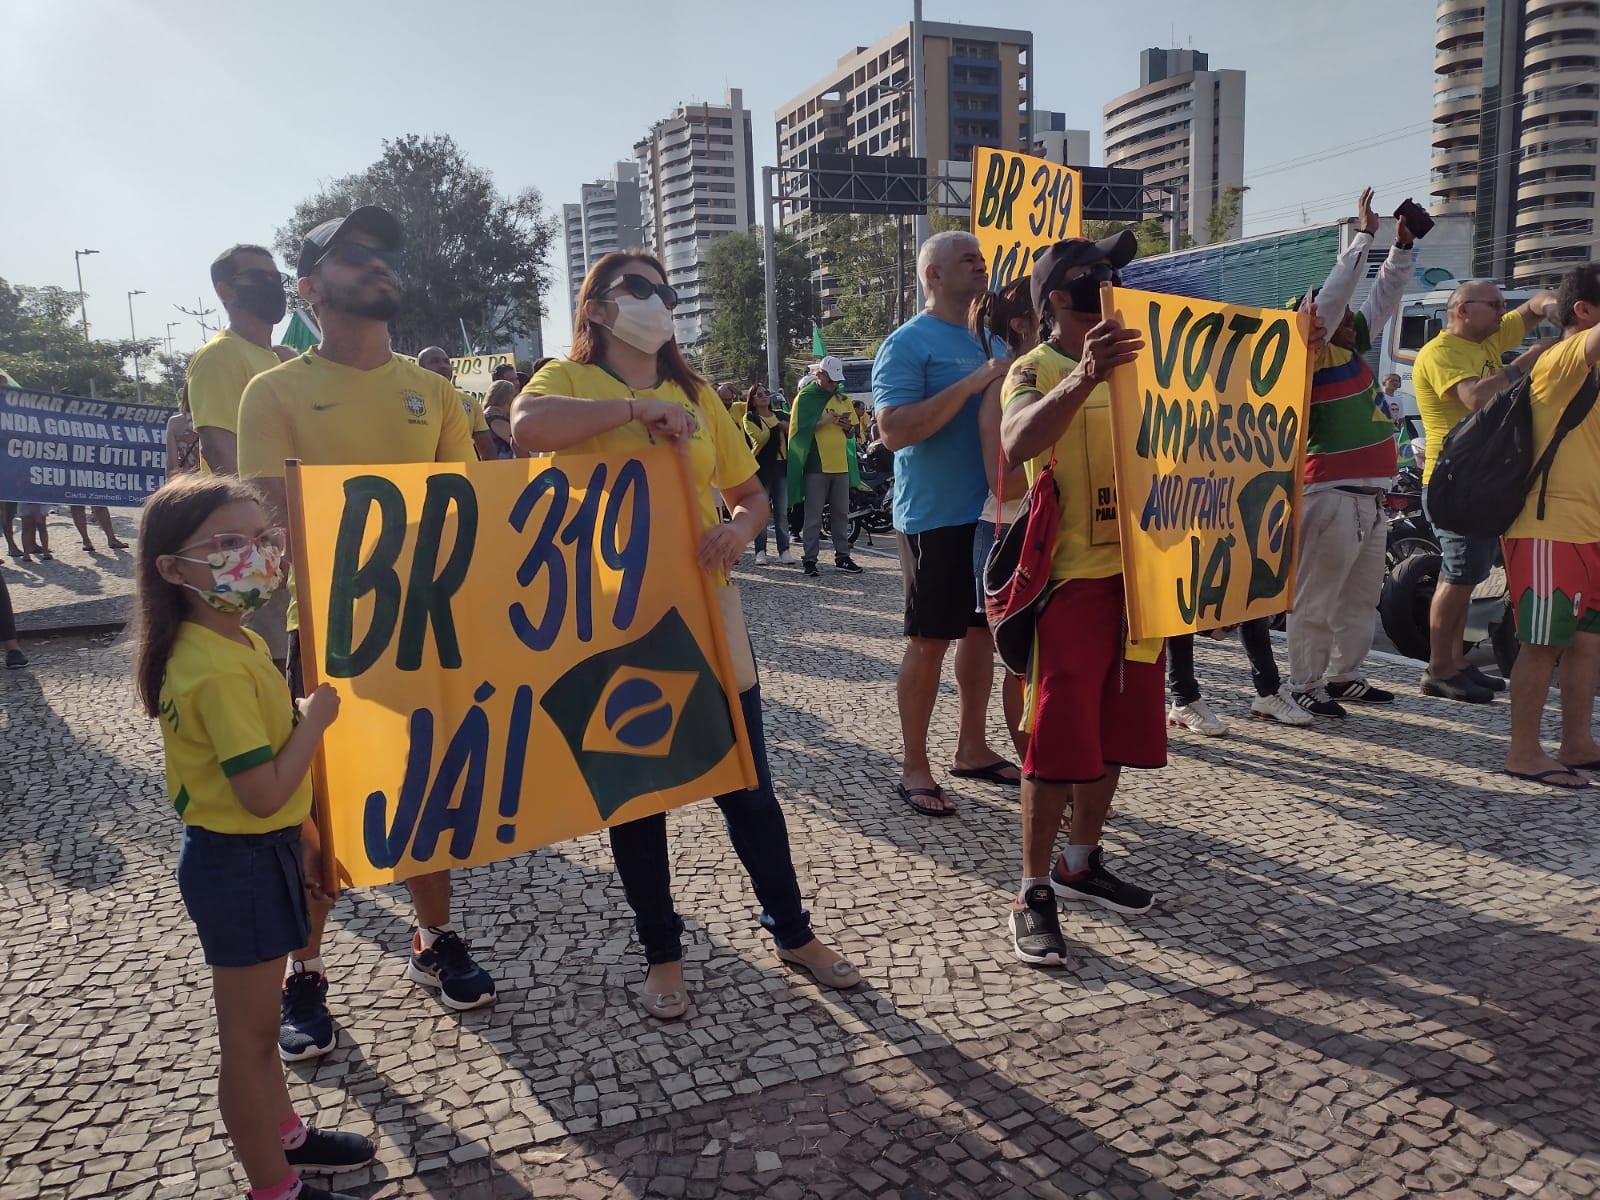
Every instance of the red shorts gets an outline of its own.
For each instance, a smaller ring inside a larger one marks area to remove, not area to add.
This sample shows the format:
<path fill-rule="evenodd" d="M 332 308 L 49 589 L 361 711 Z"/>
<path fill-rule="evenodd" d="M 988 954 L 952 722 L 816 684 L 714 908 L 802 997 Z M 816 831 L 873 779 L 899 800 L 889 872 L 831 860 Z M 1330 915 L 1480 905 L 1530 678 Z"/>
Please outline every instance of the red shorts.
<path fill-rule="evenodd" d="M 1056 587 L 1039 617 L 1030 679 L 1032 728 L 1023 769 L 1025 776 L 1048 783 L 1088 783 L 1104 778 L 1108 766 L 1158 768 L 1167 765 L 1167 740 L 1164 651 L 1153 664 L 1129 661 L 1123 658 L 1124 589 L 1121 575 L 1107 578 L 1067 580 Z"/>
<path fill-rule="evenodd" d="M 1525 644 L 1563 648 L 1571 646 L 1576 633 L 1600 633 L 1600 543 L 1568 543 L 1539 538 L 1504 538 L 1504 557 L 1509 593 L 1515 615 L 1518 639 Z"/>

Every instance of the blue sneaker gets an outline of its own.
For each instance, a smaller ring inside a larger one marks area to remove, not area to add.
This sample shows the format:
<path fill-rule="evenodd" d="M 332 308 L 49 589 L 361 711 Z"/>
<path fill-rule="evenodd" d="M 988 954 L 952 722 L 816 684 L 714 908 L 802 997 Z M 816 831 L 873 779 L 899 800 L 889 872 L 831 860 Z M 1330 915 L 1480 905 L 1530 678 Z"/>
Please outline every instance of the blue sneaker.
<path fill-rule="evenodd" d="M 370 1163 L 376 1154 L 372 1141 L 362 1135 L 337 1131 L 324 1131 L 308 1126 L 305 1139 L 300 1146 L 285 1150 L 285 1156 L 290 1166 L 298 1170 L 333 1173 L 349 1170 Z"/>
<path fill-rule="evenodd" d="M 331 1051 L 335 1044 L 335 1031 L 326 1003 L 327 983 L 322 973 L 305 970 L 303 964 L 295 963 L 293 972 L 285 978 L 282 989 L 280 1028 L 278 1043 L 281 1058 L 286 1062 L 297 1062 L 319 1057 Z"/>
<path fill-rule="evenodd" d="M 495 999 L 495 985 L 488 973 L 472 959 L 468 946 L 455 931 L 445 931 L 437 936 L 431 947 L 421 949 L 420 932 L 414 936 L 408 971 L 411 980 L 424 986 L 440 990 L 442 1003 L 457 1011 L 470 1010 L 493 1003 Z"/>

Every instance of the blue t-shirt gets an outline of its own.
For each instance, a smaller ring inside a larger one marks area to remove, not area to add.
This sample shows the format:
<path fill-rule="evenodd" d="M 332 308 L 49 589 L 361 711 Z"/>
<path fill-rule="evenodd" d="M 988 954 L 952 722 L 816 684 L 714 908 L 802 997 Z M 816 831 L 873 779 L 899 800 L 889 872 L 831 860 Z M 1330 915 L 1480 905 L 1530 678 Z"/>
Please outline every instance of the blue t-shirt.
<path fill-rule="evenodd" d="M 954 417 L 928 439 L 895 451 L 894 527 L 907 534 L 978 521 L 989 492 L 982 456 L 978 419 L 982 390 L 972 394 Z M 966 326 L 953 324 L 923 312 L 891 333 L 877 353 L 871 377 L 874 405 L 893 406 L 924 401 L 982 367 L 989 359 L 979 339 Z"/>

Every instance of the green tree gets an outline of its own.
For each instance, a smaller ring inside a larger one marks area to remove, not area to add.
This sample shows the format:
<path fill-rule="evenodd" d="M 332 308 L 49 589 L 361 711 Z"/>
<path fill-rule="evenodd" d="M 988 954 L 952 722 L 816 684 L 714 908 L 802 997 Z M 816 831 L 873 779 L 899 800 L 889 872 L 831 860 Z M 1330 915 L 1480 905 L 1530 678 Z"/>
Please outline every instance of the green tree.
<path fill-rule="evenodd" d="M 1138 246 L 1137 256 L 1141 258 L 1168 253 L 1170 246 L 1170 237 L 1167 222 L 1159 218 L 1151 218 L 1135 224 L 1120 221 L 1084 220 L 1082 225 L 1084 237 L 1096 241 L 1112 236 L 1124 229 L 1131 229 L 1136 235 Z"/>
<path fill-rule="evenodd" d="M 79 304 L 77 294 L 57 287 L 10 286 L 0 278 L 0 367 L 28 388 L 106 398 L 135 399 L 137 384 L 126 368 L 136 348 L 143 357 L 154 354 L 156 340 L 85 340 L 78 320 Z M 147 386 L 146 401 L 171 403 L 170 397 L 152 397 Z"/>
<path fill-rule="evenodd" d="M 488 172 L 470 163 L 449 135 L 421 136 L 413 134 L 384 142 L 381 158 L 363 171 L 340 179 L 299 204 L 289 222 L 276 233 L 277 248 L 287 263 L 295 262 L 305 233 L 320 222 L 368 203 L 383 206 L 397 217 L 406 238 L 401 254 L 402 301 L 391 330 L 396 348 L 412 354 L 430 344 L 458 346 L 463 322 L 474 343 L 493 350 L 537 328 L 550 278 L 547 259 L 558 225 L 545 211 L 541 194 L 531 187 L 509 197 L 498 193 Z"/>
<path fill-rule="evenodd" d="M 766 377 L 765 285 L 763 231 L 755 227 L 747 232 L 722 236 L 712 242 L 704 259 L 703 280 L 713 305 L 714 316 L 700 358 L 704 369 L 717 379 L 741 383 Z M 810 278 L 811 269 L 802 245 L 791 233 L 776 233 L 777 285 L 777 329 L 780 358 L 810 345 L 812 324 L 818 314 Z"/>
<path fill-rule="evenodd" d="M 1229 239 L 1231 228 L 1240 216 L 1243 195 L 1250 189 L 1246 186 L 1230 185 L 1224 188 L 1218 201 L 1210 210 L 1205 225 L 1208 245 Z"/>
<path fill-rule="evenodd" d="M 905 295 L 897 296 L 896 286 L 898 243 L 895 221 L 884 217 L 854 214 L 824 219 L 811 244 L 825 272 L 824 286 L 835 288 L 834 316 L 823 329 L 830 350 L 870 357 L 895 326 L 902 308 L 908 317 L 914 309 L 916 250 L 907 218 L 902 281 Z"/>

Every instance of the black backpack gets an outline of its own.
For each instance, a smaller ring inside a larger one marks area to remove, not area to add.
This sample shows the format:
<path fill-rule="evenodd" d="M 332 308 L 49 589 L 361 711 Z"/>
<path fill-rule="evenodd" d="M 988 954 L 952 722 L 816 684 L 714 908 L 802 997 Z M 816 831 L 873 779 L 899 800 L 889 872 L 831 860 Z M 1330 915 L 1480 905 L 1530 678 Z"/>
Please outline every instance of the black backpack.
<path fill-rule="evenodd" d="M 1600 388 L 1600 380 L 1592 370 L 1561 415 L 1549 444 L 1536 463 L 1533 456 L 1532 400 L 1528 376 L 1504 389 L 1454 427 L 1444 438 L 1427 486 L 1427 512 L 1435 528 L 1474 538 L 1501 537 L 1519 516 L 1535 483 L 1539 484 L 1537 518 L 1543 521 L 1548 478 L 1554 456 L 1565 436 L 1590 414 Z"/>

